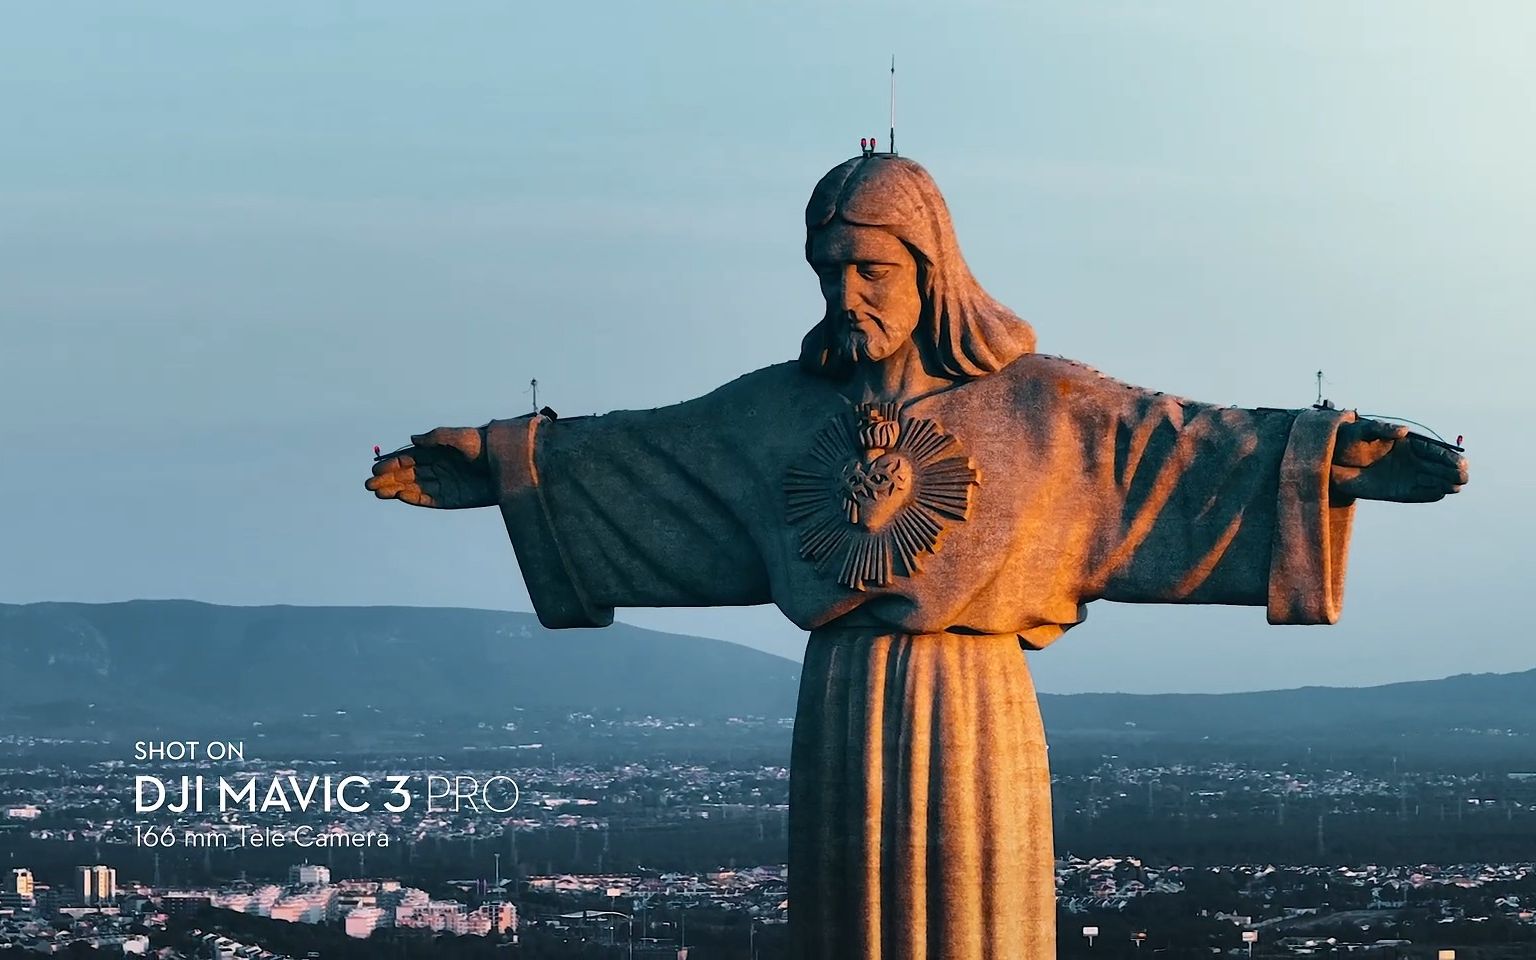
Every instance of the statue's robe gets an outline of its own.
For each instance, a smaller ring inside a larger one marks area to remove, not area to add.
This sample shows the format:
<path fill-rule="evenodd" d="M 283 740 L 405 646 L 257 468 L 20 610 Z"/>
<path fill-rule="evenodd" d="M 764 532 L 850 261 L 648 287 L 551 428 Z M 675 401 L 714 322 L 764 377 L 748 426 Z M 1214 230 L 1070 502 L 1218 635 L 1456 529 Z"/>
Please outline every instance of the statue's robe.
<path fill-rule="evenodd" d="M 1266 605 L 1271 623 L 1330 623 L 1339 615 L 1351 507 L 1329 504 L 1328 475 L 1335 433 L 1348 412 L 1220 408 L 1134 388 L 1061 358 L 1027 354 L 996 373 L 908 401 L 901 416 L 933 420 L 977 474 L 962 519 L 946 518 L 937 551 L 921 555 L 921 571 L 854 589 L 839 582 L 837 564 L 821 567 L 801 555 L 803 527 L 788 521 L 785 478 L 811 464 L 817 436 L 853 408 L 831 382 L 786 363 L 747 375 L 704 397 L 662 409 L 553 421 L 538 417 L 495 422 L 487 435 L 503 515 L 538 616 L 550 627 L 607 625 L 615 607 L 773 604 L 809 632 L 792 746 L 789 886 L 794 956 L 803 960 L 990 960 L 1054 957 L 1055 921 L 1049 775 L 1044 734 L 1023 650 L 1044 647 L 1081 620 L 1090 600 Z"/>

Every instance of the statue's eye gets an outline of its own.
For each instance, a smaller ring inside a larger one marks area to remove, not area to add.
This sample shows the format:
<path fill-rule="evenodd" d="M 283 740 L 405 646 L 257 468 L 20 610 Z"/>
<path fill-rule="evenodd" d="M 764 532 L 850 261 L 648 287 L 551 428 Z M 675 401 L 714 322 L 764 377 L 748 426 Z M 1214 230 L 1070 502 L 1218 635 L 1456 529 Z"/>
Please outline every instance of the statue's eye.
<path fill-rule="evenodd" d="M 866 279 L 873 280 L 877 280 L 883 278 L 889 274 L 891 268 L 887 265 L 879 264 L 863 264 L 858 269 L 859 274 Z"/>

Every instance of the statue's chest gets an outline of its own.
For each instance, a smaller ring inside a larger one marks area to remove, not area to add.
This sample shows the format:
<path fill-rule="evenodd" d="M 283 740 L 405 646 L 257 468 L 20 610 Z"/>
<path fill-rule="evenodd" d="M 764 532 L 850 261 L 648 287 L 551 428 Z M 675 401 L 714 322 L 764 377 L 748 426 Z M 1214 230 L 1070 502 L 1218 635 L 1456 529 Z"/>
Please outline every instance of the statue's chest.
<path fill-rule="evenodd" d="M 924 560 L 941 550 L 947 536 L 971 517 L 973 491 L 981 482 L 981 474 L 960 438 L 947 431 L 937 420 L 902 414 L 894 403 L 864 404 L 826 420 L 803 453 L 795 457 L 783 474 L 784 516 L 795 533 L 799 558 L 820 576 L 855 591 L 886 587 L 922 575 Z"/>

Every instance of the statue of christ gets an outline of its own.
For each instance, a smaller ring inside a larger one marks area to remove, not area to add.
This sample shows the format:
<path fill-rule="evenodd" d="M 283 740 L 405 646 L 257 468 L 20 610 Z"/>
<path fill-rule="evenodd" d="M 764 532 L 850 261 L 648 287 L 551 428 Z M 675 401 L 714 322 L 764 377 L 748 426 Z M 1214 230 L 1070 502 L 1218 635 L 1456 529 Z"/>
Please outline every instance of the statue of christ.
<path fill-rule="evenodd" d="M 675 407 L 557 420 L 537 415 L 418 434 L 410 447 L 378 460 L 366 485 L 378 497 L 431 508 L 499 507 L 540 621 L 549 627 L 606 626 L 617 607 L 774 604 L 808 634 L 792 748 L 789 873 L 793 955 L 800 960 L 1009 960 L 1055 956 L 1054 876 L 1046 740 L 1023 650 L 1039 650 L 1082 621 L 1091 601 L 1263 605 L 1272 624 L 1333 624 L 1340 611 L 1354 501 L 1435 502 L 1467 482 L 1467 463 L 1455 452 L 1348 411 L 1221 408 L 1131 386 L 1069 360 L 1037 353 L 1032 328 L 982 290 L 963 261 L 945 203 L 929 173 L 906 157 L 869 153 L 837 165 L 817 183 L 806 210 L 806 253 L 827 305 L 794 361 L 766 367 Z"/>

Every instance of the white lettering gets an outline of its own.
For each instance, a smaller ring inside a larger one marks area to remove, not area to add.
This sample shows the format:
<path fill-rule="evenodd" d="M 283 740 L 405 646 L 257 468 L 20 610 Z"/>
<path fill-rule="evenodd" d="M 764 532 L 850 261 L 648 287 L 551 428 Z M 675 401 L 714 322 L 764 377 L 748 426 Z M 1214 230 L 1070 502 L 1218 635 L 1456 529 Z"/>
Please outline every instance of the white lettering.
<path fill-rule="evenodd" d="M 165 784 L 158 778 L 153 776 L 137 775 L 135 779 L 135 812 L 140 813 L 152 812 L 159 809 L 164 804 L 166 797 Z M 144 797 L 144 790 L 145 786 L 151 786 L 157 791 L 157 797 L 152 804 L 146 804 Z"/>
<path fill-rule="evenodd" d="M 365 800 L 358 804 L 349 804 L 346 798 L 346 792 L 349 786 L 359 786 L 365 790 L 369 787 L 369 782 L 366 778 L 359 776 L 348 776 L 343 779 L 336 790 L 337 804 L 344 810 L 351 813 L 359 813 L 367 811 L 371 805 Z"/>
<path fill-rule="evenodd" d="M 220 811 L 228 810 L 233 806 L 246 805 L 249 812 L 256 812 L 256 781 L 254 777 L 245 781 L 243 785 L 237 789 L 225 778 L 219 778 L 220 798 L 219 807 Z"/>

